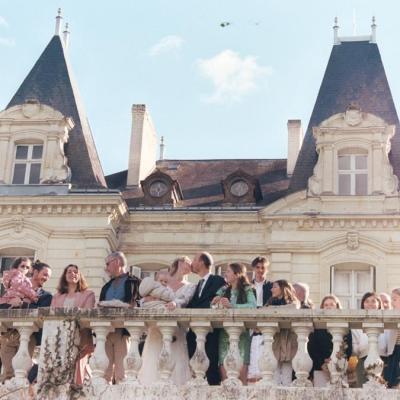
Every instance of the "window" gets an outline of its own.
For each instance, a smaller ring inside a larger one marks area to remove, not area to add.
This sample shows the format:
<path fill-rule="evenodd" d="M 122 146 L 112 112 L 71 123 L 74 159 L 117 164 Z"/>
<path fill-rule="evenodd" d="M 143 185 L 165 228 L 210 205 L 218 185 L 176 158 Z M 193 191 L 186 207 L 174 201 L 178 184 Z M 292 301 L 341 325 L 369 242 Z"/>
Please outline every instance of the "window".
<path fill-rule="evenodd" d="M 368 167 L 367 163 L 368 159 L 366 154 L 344 154 L 338 156 L 338 191 L 339 195 L 368 195 Z"/>
<path fill-rule="evenodd" d="M 16 147 L 14 167 L 13 175 L 12 184 L 40 184 L 40 177 L 42 161 L 43 151 L 43 145 L 36 145 L 30 144 L 28 145 L 17 145 Z"/>
<path fill-rule="evenodd" d="M 349 309 L 360 309 L 362 296 L 367 292 L 375 290 L 375 268 L 369 265 L 354 263 L 350 263 L 331 267 L 331 292 L 339 298 L 343 307 Z"/>

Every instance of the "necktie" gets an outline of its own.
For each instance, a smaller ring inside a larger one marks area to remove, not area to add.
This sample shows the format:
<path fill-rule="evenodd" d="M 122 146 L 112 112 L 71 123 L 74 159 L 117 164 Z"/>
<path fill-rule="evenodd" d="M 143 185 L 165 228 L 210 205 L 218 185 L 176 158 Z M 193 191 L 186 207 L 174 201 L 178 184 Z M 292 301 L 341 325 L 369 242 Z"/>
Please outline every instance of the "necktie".
<path fill-rule="evenodd" d="M 204 281 L 204 279 L 200 279 L 198 283 L 198 295 L 200 298 L 202 290 Z"/>

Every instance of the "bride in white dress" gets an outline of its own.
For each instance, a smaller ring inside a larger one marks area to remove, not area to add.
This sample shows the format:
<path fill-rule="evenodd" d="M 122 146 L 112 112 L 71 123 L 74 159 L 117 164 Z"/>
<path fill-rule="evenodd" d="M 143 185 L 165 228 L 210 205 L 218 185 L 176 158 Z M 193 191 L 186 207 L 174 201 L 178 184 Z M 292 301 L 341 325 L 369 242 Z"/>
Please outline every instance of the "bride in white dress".
<path fill-rule="evenodd" d="M 172 310 L 178 307 L 182 308 L 186 306 L 194 295 L 196 285 L 186 281 L 186 275 L 191 272 L 190 266 L 192 261 L 187 257 L 180 257 L 174 261 L 169 270 L 171 277 L 170 281 L 168 285 L 175 293 L 175 297 L 174 301 L 166 304 L 167 309 Z M 140 382 L 144 385 L 150 385 L 158 381 L 160 377 L 158 370 L 158 360 L 162 347 L 162 336 L 159 330 L 155 325 L 149 328 L 142 355 L 142 366 L 139 375 Z M 186 338 L 186 329 L 178 327 L 174 335 L 175 340 L 171 343 L 171 351 L 174 364 L 174 368 L 171 375 L 171 380 L 177 385 L 182 385 L 187 383 L 191 378 L 191 370 L 189 364 L 189 359 Z"/>

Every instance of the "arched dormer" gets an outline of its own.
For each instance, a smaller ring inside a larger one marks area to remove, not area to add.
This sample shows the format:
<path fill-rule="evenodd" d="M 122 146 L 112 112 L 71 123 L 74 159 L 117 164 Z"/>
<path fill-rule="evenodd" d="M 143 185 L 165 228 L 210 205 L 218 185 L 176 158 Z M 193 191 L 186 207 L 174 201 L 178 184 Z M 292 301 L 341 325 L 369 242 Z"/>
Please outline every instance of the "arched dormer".
<path fill-rule="evenodd" d="M 70 178 L 70 172 L 64 150 L 64 145 L 68 140 L 68 133 L 74 126 L 72 119 L 64 116 L 56 110 L 35 100 L 28 100 L 23 104 L 17 105 L 0 112 L 0 184 L 38 184 L 67 183 Z"/>
<path fill-rule="evenodd" d="M 310 196 L 329 195 L 355 195 L 362 196 L 383 194 L 389 196 L 398 194 L 398 179 L 393 173 L 393 169 L 388 157 L 391 146 L 391 140 L 395 132 L 395 126 L 386 124 L 384 120 L 372 114 L 365 113 L 355 104 L 351 104 L 344 113 L 336 114 L 324 121 L 317 127 L 312 128 L 316 144 L 318 159 L 313 175 L 308 182 L 308 192 Z"/>
<path fill-rule="evenodd" d="M 233 204 L 253 204 L 262 199 L 262 196 L 260 186 L 258 179 L 257 179 L 240 169 L 239 169 L 229 175 L 221 182 L 224 195 L 224 203 Z"/>
<path fill-rule="evenodd" d="M 141 182 L 141 186 L 143 191 L 145 204 L 151 206 L 174 205 L 178 205 L 183 198 L 183 195 L 178 181 L 173 179 L 167 174 L 158 169 Z"/>

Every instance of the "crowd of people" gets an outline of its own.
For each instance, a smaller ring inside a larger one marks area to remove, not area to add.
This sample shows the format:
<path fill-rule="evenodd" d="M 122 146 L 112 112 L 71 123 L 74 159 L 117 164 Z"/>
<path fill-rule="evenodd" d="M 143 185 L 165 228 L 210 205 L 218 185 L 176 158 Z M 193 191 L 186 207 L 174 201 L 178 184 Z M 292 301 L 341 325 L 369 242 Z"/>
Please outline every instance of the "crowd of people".
<path fill-rule="evenodd" d="M 157 272 L 154 278 L 148 277 L 142 280 L 127 272 L 127 260 L 122 252 L 113 252 L 105 260 L 105 270 L 111 279 L 102 287 L 97 305 L 94 292 L 90 290 L 82 273 L 77 265 L 71 263 L 64 268 L 55 295 L 43 289 L 52 272 L 48 264 L 38 261 L 32 264 L 28 257 L 15 258 L 11 268 L 3 274 L 4 295 L 0 297 L 0 308 L 75 307 L 79 308 L 110 307 L 118 306 L 173 310 L 177 308 L 258 308 L 275 306 L 298 309 L 313 308 L 308 285 L 300 282 L 292 284 L 282 278 L 272 282 L 267 279 L 269 263 L 266 257 L 257 257 L 252 261 L 253 279 L 249 281 L 246 267 L 240 263 L 229 263 L 223 277 L 211 273 L 213 258 L 208 252 L 200 252 L 191 260 L 185 256 L 177 258 L 168 269 Z M 171 344 L 172 370 L 171 380 L 181 386 L 189 381 L 192 375 L 189 362 L 196 350 L 196 336 L 193 330 L 177 327 Z M 343 337 L 344 349 L 343 356 L 349 360 L 348 377 L 352 387 L 361 387 L 367 380 L 364 363 L 368 353 L 368 336 L 360 329 L 353 329 Z M 333 347 L 331 334 L 325 329 L 316 329 L 309 335 L 308 352 L 313 362 L 310 378 L 316 386 L 326 386 L 330 380 L 328 367 Z M 263 337 L 260 331 L 244 329 L 239 338 L 239 350 L 242 363 L 240 378 L 243 384 L 251 384 L 261 379 L 259 360 L 263 353 Z M 274 335 L 273 350 L 277 363 L 274 377 L 276 384 L 288 386 L 296 377 L 291 365 L 297 350 L 297 337 L 291 329 L 281 329 Z M 224 361 L 229 349 L 229 334 L 223 329 L 214 329 L 206 335 L 205 349 L 210 364 L 205 376 L 210 385 L 217 385 L 227 377 Z M 396 387 L 400 381 L 400 330 L 385 330 L 378 338 L 379 352 L 384 364 L 382 379 L 390 387 Z M 129 332 L 122 328 L 108 334 L 105 347 L 109 362 L 104 378 L 110 384 L 122 382 L 125 378 L 123 361 L 128 352 L 130 341 Z M 158 360 L 163 344 L 162 334 L 157 326 L 151 326 L 146 333 L 142 354 L 142 366 L 139 373 L 139 381 L 145 385 L 155 382 L 159 379 Z M 90 377 L 89 359 L 95 348 L 93 333 L 88 328 L 80 330 L 80 341 L 73 382 L 81 386 Z M 10 328 L 0 336 L 0 355 L 2 366 L 2 382 L 14 376 L 12 360 L 19 347 L 19 332 Z M 400 310 L 400 289 L 394 289 L 391 294 L 368 292 L 361 299 L 361 309 L 374 310 L 394 308 Z M 322 298 L 320 309 L 342 309 L 340 302 L 336 295 L 330 294 Z M 31 336 L 28 349 L 32 357 L 35 346 L 40 345 L 42 332 L 38 331 Z M 188 273 L 195 273 L 199 278 L 197 285 L 187 280 Z M 35 381 L 37 374 L 37 365 L 31 369 L 28 377 L 31 382 Z"/>

